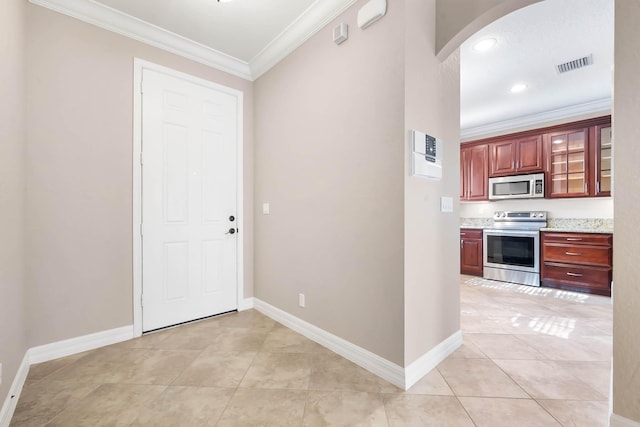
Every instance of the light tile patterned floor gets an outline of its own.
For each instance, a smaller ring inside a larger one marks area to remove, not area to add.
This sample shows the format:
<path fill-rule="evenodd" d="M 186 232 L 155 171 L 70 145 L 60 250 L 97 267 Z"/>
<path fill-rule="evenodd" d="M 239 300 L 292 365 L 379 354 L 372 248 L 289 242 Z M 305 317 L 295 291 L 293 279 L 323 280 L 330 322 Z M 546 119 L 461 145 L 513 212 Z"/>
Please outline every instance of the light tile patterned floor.
<path fill-rule="evenodd" d="M 116 345 L 32 366 L 10 426 L 350 426 L 607 426 L 610 362 L 612 351 L 612 309 L 610 299 L 543 288 L 533 288 L 461 276 L 461 323 L 465 344 L 406 393 L 255 311 L 232 314 L 152 334 Z"/>

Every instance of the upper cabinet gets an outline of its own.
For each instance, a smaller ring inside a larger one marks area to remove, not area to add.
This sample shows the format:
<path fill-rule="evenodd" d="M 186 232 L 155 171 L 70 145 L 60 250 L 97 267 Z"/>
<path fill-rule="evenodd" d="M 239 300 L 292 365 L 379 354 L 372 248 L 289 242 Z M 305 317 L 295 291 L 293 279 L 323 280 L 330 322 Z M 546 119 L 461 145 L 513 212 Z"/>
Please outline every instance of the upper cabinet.
<path fill-rule="evenodd" d="M 595 136 L 595 141 L 593 153 L 594 163 L 594 180 L 593 184 L 595 196 L 610 196 L 612 187 L 612 161 L 613 149 L 612 129 L 610 124 L 595 126 L 594 130 Z"/>
<path fill-rule="evenodd" d="M 546 186 L 546 194 L 548 198 L 589 196 L 588 165 L 588 152 L 589 128 L 582 128 L 550 133 L 545 135 L 546 142 L 547 164 L 548 176 Z"/>
<path fill-rule="evenodd" d="M 460 164 L 461 193 L 460 199 L 468 201 L 477 201 L 488 200 L 488 168 L 489 156 L 488 145 L 483 144 L 481 145 L 475 145 L 471 147 L 461 149 Z"/>
<path fill-rule="evenodd" d="M 543 157 L 543 149 L 542 136 L 534 136 L 511 140 L 491 143 L 490 146 L 490 177 L 504 176 L 521 174 L 542 172 L 544 170 Z"/>
<path fill-rule="evenodd" d="M 479 140 L 462 144 L 461 149 L 461 201 L 488 200 L 488 178 L 504 176 L 545 172 L 545 198 L 593 197 L 610 196 L 612 188 L 612 146 L 611 115 L 571 123 Z"/>

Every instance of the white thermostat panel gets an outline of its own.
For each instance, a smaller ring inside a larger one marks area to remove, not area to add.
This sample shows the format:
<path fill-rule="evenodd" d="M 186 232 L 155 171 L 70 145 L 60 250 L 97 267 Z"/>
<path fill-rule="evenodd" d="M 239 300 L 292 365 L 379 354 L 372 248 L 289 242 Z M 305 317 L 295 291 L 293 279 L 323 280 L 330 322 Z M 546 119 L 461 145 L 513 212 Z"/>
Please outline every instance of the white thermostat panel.
<path fill-rule="evenodd" d="M 414 176 L 428 179 L 439 180 L 442 178 L 442 159 L 443 145 L 441 140 L 427 134 L 413 130 L 412 129 L 410 132 L 411 156 L 411 162 L 412 166 L 411 175 Z"/>

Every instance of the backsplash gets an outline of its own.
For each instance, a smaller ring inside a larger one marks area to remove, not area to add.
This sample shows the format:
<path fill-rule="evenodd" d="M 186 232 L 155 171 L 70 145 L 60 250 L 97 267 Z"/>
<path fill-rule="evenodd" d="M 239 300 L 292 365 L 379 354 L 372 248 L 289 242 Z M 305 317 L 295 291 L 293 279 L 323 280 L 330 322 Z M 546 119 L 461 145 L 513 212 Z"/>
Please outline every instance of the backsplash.
<path fill-rule="evenodd" d="M 492 218 L 495 211 L 548 211 L 548 219 L 559 219 L 594 218 L 613 219 L 613 200 L 610 196 L 601 198 L 578 198 L 556 199 L 532 199 L 512 200 L 485 202 L 460 202 L 460 218 Z"/>

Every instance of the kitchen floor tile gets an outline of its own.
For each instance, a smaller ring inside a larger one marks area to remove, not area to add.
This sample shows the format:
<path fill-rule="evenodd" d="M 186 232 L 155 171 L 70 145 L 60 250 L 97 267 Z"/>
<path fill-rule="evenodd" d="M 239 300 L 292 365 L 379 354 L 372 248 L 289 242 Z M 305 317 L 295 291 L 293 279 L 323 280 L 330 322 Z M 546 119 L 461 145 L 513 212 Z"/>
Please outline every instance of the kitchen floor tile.
<path fill-rule="evenodd" d="M 234 389 L 222 389 L 206 387 L 176 387 L 170 386 L 159 396 L 154 400 L 141 408 L 138 416 L 130 427 L 140 427 L 144 426 L 165 427 L 184 426 L 195 427 L 214 426 L 233 395 Z"/>
<path fill-rule="evenodd" d="M 535 400 L 529 399 L 484 398 L 474 397 L 459 397 L 460 401 L 471 417 L 477 427 L 492 427 L 504 425 L 505 420 L 517 420 L 518 427 L 537 427 L 541 426 L 550 427 L 554 426 L 561 427 L 561 425 L 541 406 Z"/>
<path fill-rule="evenodd" d="M 496 363 L 534 398 L 539 399 L 591 400 L 607 400 L 606 396 L 600 393 L 564 369 L 562 365 L 553 361 L 525 360 L 495 360 Z"/>
<path fill-rule="evenodd" d="M 298 427 L 302 424 L 307 395 L 307 391 L 291 390 L 270 390 L 246 389 L 238 388 L 216 425 L 218 427 L 245 427 L 249 426 Z"/>
<path fill-rule="evenodd" d="M 308 388 L 311 374 L 311 355 L 307 354 L 293 353 L 259 353 L 253 361 L 239 387 L 250 388 L 275 389 L 296 389 L 305 390 Z"/>
<path fill-rule="evenodd" d="M 539 403 L 565 427 L 601 427 L 609 425 L 609 403 L 604 401 L 578 401 L 556 400 L 539 400 Z"/>
<path fill-rule="evenodd" d="M 544 359 L 543 355 L 520 339 L 516 335 L 504 334 L 466 334 L 465 339 L 472 342 L 485 354 L 490 358 L 501 359 Z"/>
<path fill-rule="evenodd" d="M 347 426 L 352 427 L 388 427 L 387 418 L 383 402 L 379 393 L 354 392 L 350 391 L 310 391 L 306 403 L 303 427 Z"/>
<path fill-rule="evenodd" d="M 384 403 L 390 427 L 411 426 L 433 426 L 462 427 L 474 427 L 474 423 L 456 397 L 448 396 L 406 395 L 383 395 Z"/>
<path fill-rule="evenodd" d="M 486 359 L 456 359 L 450 358 L 441 363 L 437 368 L 443 377 L 457 396 L 511 397 L 518 398 L 525 398 L 529 397 L 518 384 L 517 384 L 496 365 L 492 360 Z"/>
<path fill-rule="evenodd" d="M 110 346 L 32 366 L 16 408 L 10 427 L 107 425 L 114 426 L 170 425 L 267 426 L 445 426 L 504 425 L 504 419 L 517 420 L 517 426 L 599 426 L 607 424 L 610 374 L 612 317 L 610 299 L 547 288 L 535 288 L 461 276 L 461 326 L 465 344 L 406 392 L 254 310 L 215 317 L 164 330 Z"/>

